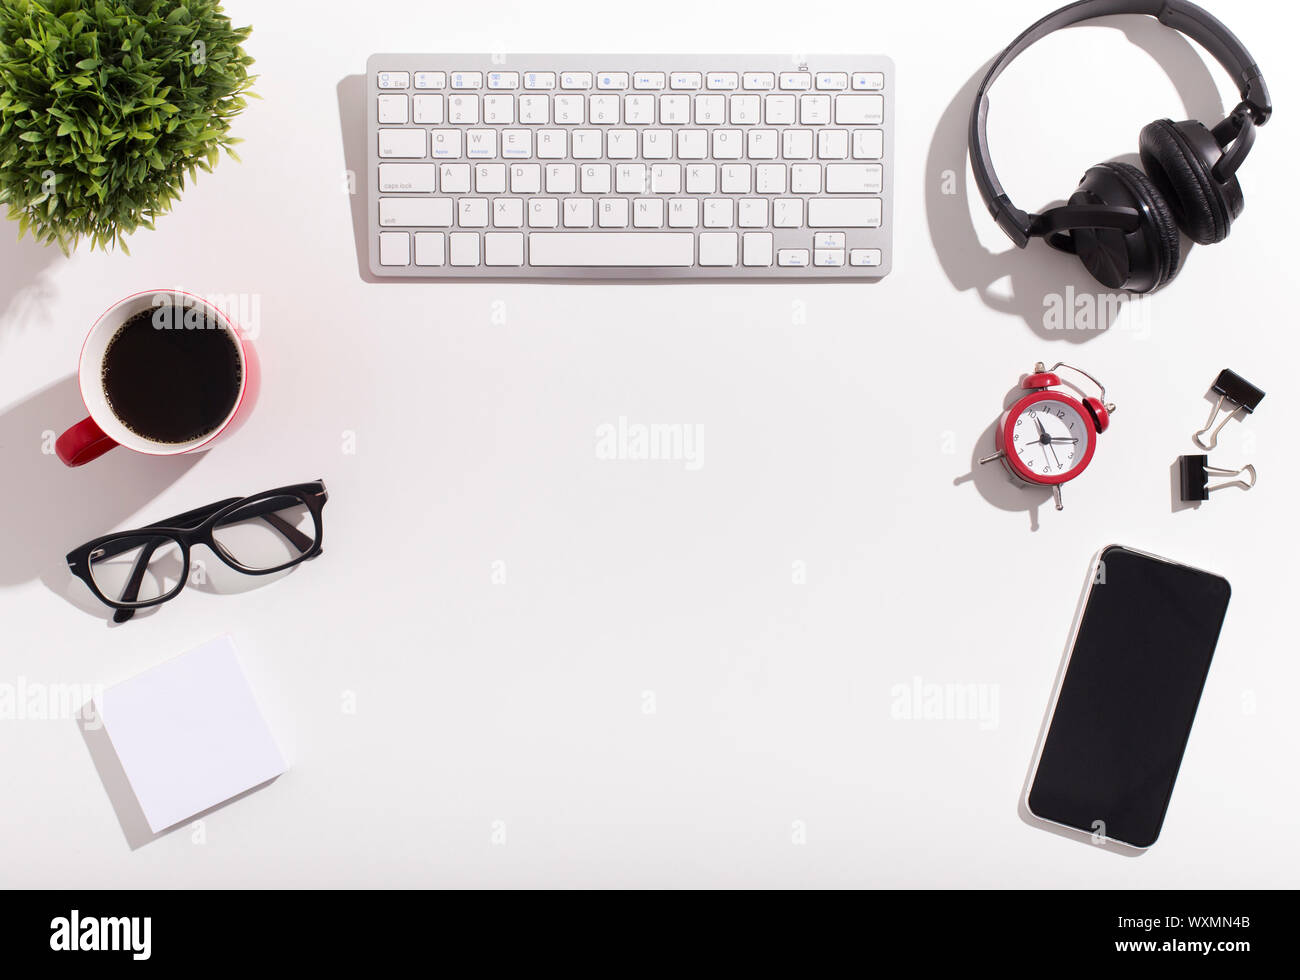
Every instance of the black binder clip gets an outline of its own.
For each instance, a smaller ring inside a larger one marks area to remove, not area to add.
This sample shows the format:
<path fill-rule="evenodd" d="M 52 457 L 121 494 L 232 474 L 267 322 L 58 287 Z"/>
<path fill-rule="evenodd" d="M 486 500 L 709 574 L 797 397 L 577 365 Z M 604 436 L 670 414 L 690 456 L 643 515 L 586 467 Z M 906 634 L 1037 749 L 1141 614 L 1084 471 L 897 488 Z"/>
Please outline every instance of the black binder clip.
<path fill-rule="evenodd" d="M 1253 466 L 1249 464 L 1238 470 L 1228 470 L 1208 465 L 1208 455 L 1181 455 L 1179 459 L 1181 494 L 1182 500 L 1187 502 L 1207 501 L 1211 492 L 1221 489 L 1234 486 L 1247 490 L 1253 487 L 1256 481 L 1256 472 Z M 1209 487 L 1210 475 L 1240 478 Z"/>
<path fill-rule="evenodd" d="M 1231 418 L 1239 412 L 1252 413 L 1265 396 L 1265 392 L 1229 369 L 1222 369 L 1211 388 L 1219 397 L 1204 428 L 1193 435 L 1196 444 L 1207 451 L 1212 450 L 1216 447 L 1218 434 Z M 1214 422 L 1226 401 L 1234 406 L 1216 427 Z M 1208 431 L 1210 434 L 1208 443 L 1200 438 Z"/>

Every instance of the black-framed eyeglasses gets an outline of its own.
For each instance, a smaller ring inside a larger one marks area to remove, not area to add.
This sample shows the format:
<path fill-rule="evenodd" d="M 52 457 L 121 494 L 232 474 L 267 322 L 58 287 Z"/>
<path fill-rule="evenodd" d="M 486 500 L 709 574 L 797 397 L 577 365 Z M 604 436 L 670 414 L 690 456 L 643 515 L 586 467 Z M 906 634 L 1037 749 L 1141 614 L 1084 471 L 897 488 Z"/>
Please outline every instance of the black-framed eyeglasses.
<path fill-rule="evenodd" d="M 278 488 L 251 496 L 228 498 L 139 529 L 103 535 L 71 551 L 66 557 L 70 569 L 102 602 L 116 610 L 113 619 L 119 623 L 129 620 L 137 609 L 158 605 L 177 596 L 189 578 L 191 547 L 204 544 L 232 569 L 245 574 L 265 575 L 286 569 L 322 553 L 322 509 L 329 496 L 322 480 L 317 481 Z"/>

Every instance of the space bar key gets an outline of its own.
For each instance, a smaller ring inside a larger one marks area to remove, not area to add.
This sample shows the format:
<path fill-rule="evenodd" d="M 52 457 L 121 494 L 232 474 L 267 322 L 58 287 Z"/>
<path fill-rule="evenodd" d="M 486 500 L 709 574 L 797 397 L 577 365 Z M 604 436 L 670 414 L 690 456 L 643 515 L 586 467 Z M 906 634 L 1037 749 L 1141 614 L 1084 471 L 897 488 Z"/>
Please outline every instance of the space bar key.
<path fill-rule="evenodd" d="M 695 263 L 695 239 L 692 233 L 600 233 L 534 233 L 529 237 L 529 257 L 531 266 L 606 267 L 689 267 Z"/>

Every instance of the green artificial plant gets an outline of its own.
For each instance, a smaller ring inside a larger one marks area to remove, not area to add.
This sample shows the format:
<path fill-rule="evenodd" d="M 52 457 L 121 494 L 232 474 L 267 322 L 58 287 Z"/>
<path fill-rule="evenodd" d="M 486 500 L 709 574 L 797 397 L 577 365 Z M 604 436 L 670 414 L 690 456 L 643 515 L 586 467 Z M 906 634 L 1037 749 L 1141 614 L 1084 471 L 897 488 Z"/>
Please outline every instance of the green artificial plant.
<path fill-rule="evenodd" d="M 95 249 L 124 244 L 124 237 L 166 213 L 198 169 L 210 172 L 223 149 L 237 159 L 229 132 L 231 120 L 242 111 L 253 79 L 242 45 L 252 28 L 235 28 L 217 0 L 0 0 L 0 201 L 24 233 L 69 253 L 84 236 Z"/>

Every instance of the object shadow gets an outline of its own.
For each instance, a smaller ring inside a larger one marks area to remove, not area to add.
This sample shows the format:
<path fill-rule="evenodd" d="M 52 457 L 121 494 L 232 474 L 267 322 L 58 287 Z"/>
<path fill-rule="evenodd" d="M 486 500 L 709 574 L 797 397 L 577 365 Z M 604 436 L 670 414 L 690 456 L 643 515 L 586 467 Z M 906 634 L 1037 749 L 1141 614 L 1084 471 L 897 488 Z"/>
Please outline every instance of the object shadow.
<path fill-rule="evenodd" d="M 86 414 L 75 375 L 67 377 L 0 411 L 0 454 L 5 462 L 5 506 L 0 529 L 4 544 L 0 549 L 0 589 L 40 578 L 51 590 L 98 618 L 110 619 L 112 611 L 97 601 L 84 584 L 68 572 L 65 553 L 85 541 L 114 529 L 193 467 L 201 454 L 156 458 L 118 449 L 84 467 L 66 468 L 52 451 L 57 434 Z"/>
<path fill-rule="evenodd" d="M 1054 712 L 1061 685 L 1068 667 L 1073 641 L 1083 614 L 1093 579 L 1095 560 L 1089 564 L 1070 630 L 1066 640 L 1049 700 L 1045 710 L 1035 747 L 1024 782 L 1017 807 L 1018 816 L 1027 825 L 1079 843 L 1086 843 L 1100 850 L 1128 858 L 1140 857 L 1148 852 L 1144 849 L 1115 841 L 1094 838 L 1091 834 L 1043 819 L 1032 813 L 1027 802 L 1043 746 Z"/>
<path fill-rule="evenodd" d="M 113 808 L 130 850 L 135 850 L 211 814 L 268 786 L 280 777 L 275 776 L 207 809 L 156 832 L 150 826 L 122 765 L 106 729 L 98 719 L 92 702 L 87 702 L 78 713 L 77 724 L 102 784 Z"/>
<path fill-rule="evenodd" d="M 969 119 L 976 92 L 993 59 L 989 60 L 968 80 L 942 114 L 929 147 L 926 166 L 926 213 L 932 244 L 946 276 L 958 291 L 974 291 L 989 309 L 1020 319 L 1045 341 L 1083 343 L 1108 330 L 1124 304 L 1131 301 L 1130 293 L 1110 294 L 1093 279 L 1075 256 L 1061 253 L 1036 240 L 1023 250 L 1012 246 L 996 254 L 982 245 L 973 221 L 967 188 Z M 1150 18 L 1123 17 L 1092 20 L 1089 25 L 1111 26 L 1121 31 L 1130 43 L 1149 54 L 1175 84 L 1188 118 L 1217 121 L 1223 114 L 1223 104 L 1214 78 L 1190 41 Z M 1045 299 L 1052 295 L 1091 297 L 1097 314 L 1092 329 L 1056 329 L 1045 323 Z M 948 194 L 942 176 L 947 170 L 959 175 Z M 1190 251 L 1190 240 L 1182 236 L 1184 263 Z M 1110 158 L 1133 163 L 1135 153 Z M 1036 206 L 1036 202 L 1020 201 L 1021 206 Z M 1044 207 L 1065 203 L 1059 199 Z"/>
<path fill-rule="evenodd" d="M 53 308 L 54 286 L 49 270 L 64 258 L 58 247 L 41 245 L 28 236 L 18 240 L 16 222 L 5 222 L 0 227 L 0 268 L 5 272 L 0 278 L 0 325 L 17 330 L 21 325 L 47 326 L 39 322 L 48 310 Z"/>
<path fill-rule="evenodd" d="M 359 275 L 362 280 L 369 283 L 388 282 L 372 275 L 368 265 L 369 237 L 367 225 L 367 189 L 364 184 L 367 178 L 365 93 L 367 80 L 364 75 L 348 75 L 341 79 L 336 88 L 345 167 L 349 173 L 349 201 Z"/>
<path fill-rule="evenodd" d="M 1024 511 L 1028 514 L 1030 532 L 1039 531 L 1039 509 L 1053 499 L 1050 487 L 1025 484 L 1012 479 L 1000 461 L 980 464 L 980 460 L 996 452 L 996 436 L 1002 414 L 981 433 L 972 450 L 970 471 L 954 479 L 953 486 L 972 483 L 986 501 L 1004 511 Z M 1029 392 L 1018 384 L 1004 396 L 1003 414 Z"/>

